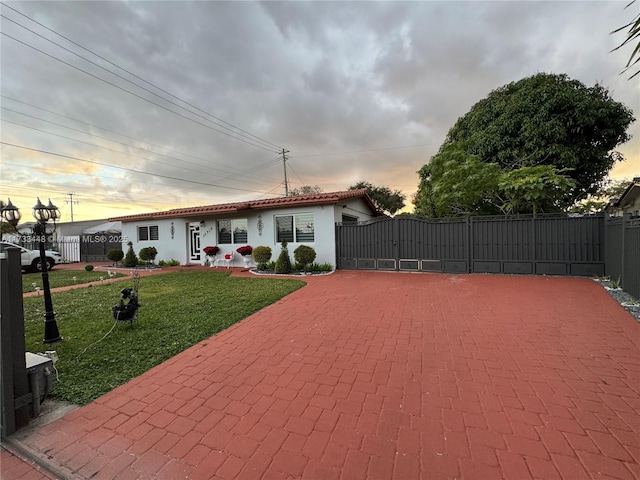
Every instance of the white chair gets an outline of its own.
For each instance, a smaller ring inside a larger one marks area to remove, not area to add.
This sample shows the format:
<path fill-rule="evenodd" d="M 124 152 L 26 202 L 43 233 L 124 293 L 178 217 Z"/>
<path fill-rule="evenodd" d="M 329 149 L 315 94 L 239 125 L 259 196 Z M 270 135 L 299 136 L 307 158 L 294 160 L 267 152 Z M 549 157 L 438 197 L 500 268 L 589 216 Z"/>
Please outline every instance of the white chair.
<path fill-rule="evenodd" d="M 230 268 L 232 262 L 233 262 L 234 257 L 234 253 L 233 251 L 226 253 L 225 253 L 222 258 L 218 259 L 224 261 L 228 269 L 229 268 Z"/>

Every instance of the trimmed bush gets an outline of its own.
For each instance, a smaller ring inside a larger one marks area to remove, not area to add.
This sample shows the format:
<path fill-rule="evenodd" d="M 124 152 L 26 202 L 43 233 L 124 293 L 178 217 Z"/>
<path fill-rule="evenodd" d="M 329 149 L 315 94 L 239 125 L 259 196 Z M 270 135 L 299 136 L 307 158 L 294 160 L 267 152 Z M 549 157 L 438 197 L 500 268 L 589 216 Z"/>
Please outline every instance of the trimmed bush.
<path fill-rule="evenodd" d="M 85 271 L 90 272 L 94 270 L 94 266 L 90 264 L 89 264 L 84 267 Z"/>
<path fill-rule="evenodd" d="M 329 272 L 333 271 L 333 267 L 330 263 L 326 263 L 320 264 L 314 263 L 309 266 L 309 271 L 314 272 Z"/>
<path fill-rule="evenodd" d="M 124 253 L 122 249 L 112 249 L 107 252 L 107 258 L 116 263 L 120 262 L 124 257 Z"/>
<path fill-rule="evenodd" d="M 268 246 L 257 246 L 253 251 L 253 258 L 256 263 L 259 270 L 265 270 L 267 265 L 271 259 L 272 253 L 272 249 Z"/>
<path fill-rule="evenodd" d="M 313 248 L 305 245 L 299 245 L 294 251 L 294 258 L 297 264 L 302 265 L 302 268 L 305 269 L 307 265 L 313 263 L 316 257 L 316 253 Z"/>
<path fill-rule="evenodd" d="M 287 274 L 291 273 L 292 269 L 292 264 L 289 255 L 286 241 L 282 241 L 281 246 L 281 251 L 275 265 L 274 273 L 279 274 Z"/>
<path fill-rule="evenodd" d="M 136 267 L 138 264 L 138 259 L 133 249 L 133 244 L 134 243 L 130 242 L 128 244 L 129 248 L 125 256 L 123 261 L 123 265 L 126 267 Z"/>
<path fill-rule="evenodd" d="M 168 267 L 181 265 L 179 261 L 172 258 L 172 259 L 168 261 L 162 260 L 159 261 L 158 264 L 161 267 Z"/>
<path fill-rule="evenodd" d="M 139 258 L 144 261 L 148 264 L 152 263 L 155 259 L 157 255 L 157 249 L 154 247 L 145 247 L 140 250 L 139 254 Z"/>

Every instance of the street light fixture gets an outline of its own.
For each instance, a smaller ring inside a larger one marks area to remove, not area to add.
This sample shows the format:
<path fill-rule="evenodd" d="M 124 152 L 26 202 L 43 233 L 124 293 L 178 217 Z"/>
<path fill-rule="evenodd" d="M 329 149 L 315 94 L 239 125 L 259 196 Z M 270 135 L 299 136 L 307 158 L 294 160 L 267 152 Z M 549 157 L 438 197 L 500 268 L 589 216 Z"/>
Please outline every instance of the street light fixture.
<path fill-rule="evenodd" d="M 45 247 L 47 233 L 46 226 L 49 220 L 53 220 L 55 229 L 55 223 L 60 217 L 60 210 L 49 200 L 48 205 L 44 206 L 38 197 L 36 205 L 33 208 L 32 212 L 36 222 L 34 229 L 34 235 L 38 239 L 40 256 L 40 268 L 42 277 L 45 307 L 45 330 L 43 343 L 53 343 L 62 340 L 58 330 L 56 318 L 52 303 L 48 272 L 48 266 L 46 258 Z M 2 204 L 1 213 L 3 220 L 12 225 L 15 229 L 21 217 L 19 209 L 13 205 L 9 198 L 6 205 Z"/>

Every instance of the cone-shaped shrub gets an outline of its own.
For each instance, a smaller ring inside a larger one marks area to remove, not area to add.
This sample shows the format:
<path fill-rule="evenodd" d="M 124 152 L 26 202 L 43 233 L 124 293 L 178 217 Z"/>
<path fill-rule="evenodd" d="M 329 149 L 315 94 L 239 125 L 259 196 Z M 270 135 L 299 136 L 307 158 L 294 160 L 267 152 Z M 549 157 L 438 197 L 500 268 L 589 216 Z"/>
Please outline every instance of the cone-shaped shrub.
<path fill-rule="evenodd" d="M 290 259 L 289 255 L 286 241 L 282 241 L 281 246 L 281 251 L 279 256 L 276 262 L 274 272 L 277 274 L 286 274 L 291 273 L 292 269 L 291 259 Z"/>
<path fill-rule="evenodd" d="M 123 262 L 122 262 L 125 267 L 136 267 L 138 264 L 138 259 L 133 249 L 133 242 L 128 242 L 129 248 L 124 258 Z"/>

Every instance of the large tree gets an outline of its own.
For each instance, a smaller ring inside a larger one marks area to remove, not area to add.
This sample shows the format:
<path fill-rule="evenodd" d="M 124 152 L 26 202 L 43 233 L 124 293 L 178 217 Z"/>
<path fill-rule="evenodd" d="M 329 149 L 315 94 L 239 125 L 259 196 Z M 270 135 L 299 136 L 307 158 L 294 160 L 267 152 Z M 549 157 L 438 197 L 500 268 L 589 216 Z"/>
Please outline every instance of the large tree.
<path fill-rule="evenodd" d="M 379 210 L 392 215 L 405 206 L 405 202 L 406 196 L 398 190 L 393 191 L 387 187 L 378 187 L 366 181 L 360 181 L 348 188 L 350 190 L 366 189 L 368 195 Z"/>
<path fill-rule="evenodd" d="M 630 109 L 611 98 L 607 90 L 598 84 L 588 87 L 563 75 L 541 73 L 501 87 L 473 106 L 450 130 L 438 153 L 419 171 L 420 185 L 414 200 L 416 213 L 429 216 L 468 215 L 488 213 L 523 213 L 559 211 L 597 191 L 613 165 L 624 158 L 615 148 L 629 139 L 627 128 L 635 120 Z M 466 199 L 466 203 L 449 202 L 450 196 Z"/>

